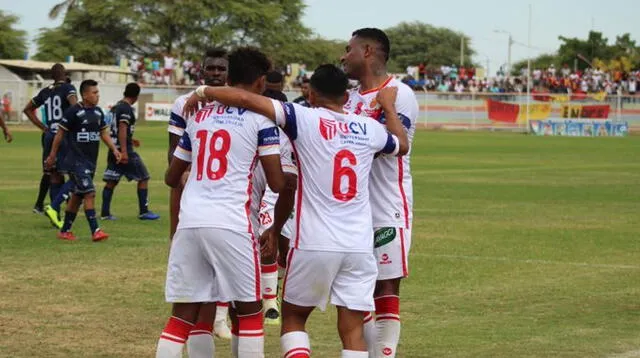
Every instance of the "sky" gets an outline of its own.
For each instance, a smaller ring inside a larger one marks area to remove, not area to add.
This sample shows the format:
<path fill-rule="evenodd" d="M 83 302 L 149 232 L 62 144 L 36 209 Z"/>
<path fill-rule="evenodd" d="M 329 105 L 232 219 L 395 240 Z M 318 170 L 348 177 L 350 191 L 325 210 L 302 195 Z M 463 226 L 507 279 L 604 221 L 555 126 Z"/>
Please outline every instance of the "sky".
<path fill-rule="evenodd" d="M 633 39 L 640 43 L 640 26 L 638 26 L 639 0 L 447 0 L 443 1 L 423 0 L 304 0 L 307 5 L 303 22 L 321 36 L 331 39 L 348 40 L 352 31 L 362 27 L 388 28 L 402 22 L 419 21 L 465 33 L 472 39 L 471 45 L 478 53 L 473 60 L 484 66 L 488 62 L 492 72 L 507 62 L 508 46 L 508 34 L 496 33 L 496 29 L 511 34 L 516 42 L 512 48 L 512 62 L 555 51 L 560 45 L 559 36 L 586 38 L 590 29 L 600 31 L 613 42 L 616 35 L 630 32 Z M 0 0 L 0 9 L 13 13 L 21 17 L 20 28 L 28 31 L 31 40 L 30 53 L 34 54 L 36 50 L 33 40 L 37 34 L 39 28 L 57 26 L 61 20 L 51 21 L 47 16 L 49 9 L 62 0 Z M 528 39 L 529 3 L 532 7 L 531 48 L 527 48 Z"/>

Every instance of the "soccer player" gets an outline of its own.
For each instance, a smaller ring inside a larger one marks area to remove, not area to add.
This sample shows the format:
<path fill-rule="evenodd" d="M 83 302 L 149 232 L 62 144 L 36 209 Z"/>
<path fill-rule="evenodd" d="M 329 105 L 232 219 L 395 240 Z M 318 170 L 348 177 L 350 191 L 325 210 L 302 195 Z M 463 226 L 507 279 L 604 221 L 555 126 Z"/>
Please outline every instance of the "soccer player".
<path fill-rule="evenodd" d="M 159 339 L 156 358 L 180 357 L 185 340 L 193 340 L 193 330 L 202 302 L 233 302 L 237 315 L 232 321 L 238 340 L 231 345 L 235 356 L 242 358 L 264 357 L 264 339 L 259 266 L 259 244 L 254 236 L 250 218 L 252 174 L 258 158 L 263 167 L 268 185 L 277 193 L 284 186 L 284 176 L 281 169 L 278 130 L 267 118 L 238 107 L 231 107 L 218 103 L 209 103 L 189 122 L 177 148 L 165 178 L 166 183 L 172 187 L 178 186 L 187 167 L 192 163 L 181 201 L 179 225 L 173 239 L 169 259 L 166 287 L 166 300 L 173 303 L 173 313 Z M 271 64 L 263 53 L 251 48 L 240 48 L 229 55 L 228 81 L 230 85 L 258 94 L 264 92 L 265 76 Z M 213 343 L 209 336 L 209 349 L 190 349 L 190 357 L 212 357 Z M 275 243 L 268 242 L 262 249 L 267 255 L 274 250 Z M 203 327 L 199 330 L 210 332 L 211 327 Z"/>
<path fill-rule="evenodd" d="M 267 97 L 272 98 L 279 100 L 283 102 L 287 102 L 288 100 L 286 96 L 282 91 L 284 87 L 284 78 L 282 74 L 278 71 L 272 70 L 267 75 L 267 82 L 266 89 L 263 95 Z"/>
<path fill-rule="evenodd" d="M 309 84 L 310 80 L 306 77 L 303 77 L 301 85 L 301 89 L 302 95 L 293 100 L 293 102 L 303 106 L 306 107 L 311 107 L 310 103 L 308 102 L 309 92 Z"/>
<path fill-rule="evenodd" d="M 205 84 L 211 86 L 224 86 L 227 81 L 228 59 L 226 50 L 218 48 L 211 48 L 206 51 L 201 66 L 202 76 Z M 228 309 L 228 303 L 222 302 L 217 302 L 217 309 L 215 304 L 203 305 L 200 309 L 200 316 L 198 320 L 198 324 L 203 325 L 209 325 L 213 319 L 214 333 L 217 337 L 225 339 L 231 339 L 232 335 L 227 323 Z M 194 91 L 177 98 L 172 109 L 168 128 L 169 138 L 168 161 L 170 163 L 179 140 L 184 133 L 186 126 L 185 118 L 183 118 L 183 107 L 185 102 Z M 171 189 L 170 198 L 170 239 L 174 235 L 178 222 L 183 184 Z M 183 179 L 183 183 L 186 180 L 187 170 Z"/>
<path fill-rule="evenodd" d="M 50 168 L 54 165 L 63 138 L 66 137 L 69 146 L 69 150 L 64 159 L 63 167 L 73 183 L 73 192 L 65 212 L 64 223 L 57 237 L 63 240 L 76 241 L 75 235 L 70 231 L 80 205 L 84 203 L 85 215 L 89 223 L 93 242 L 104 241 L 110 236 L 99 228 L 96 217 L 94 205 L 95 199 L 95 188 L 93 182 L 99 149 L 100 138 L 108 146 L 118 162 L 120 161 L 120 153 L 112 141 L 110 135 L 103 111 L 98 105 L 99 101 L 99 94 L 98 83 L 93 80 L 85 80 L 81 83 L 80 90 L 82 101 L 70 107 L 64 114 L 58 125 L 58 132 L 54 138 L 51 151 L 45 162 L 46 166 Z"/>
<path fill-rule="evenodd" d="M 308 108 L 293 104 L 279 102 L 236 89 L 226 88 L 200 87 L 185 106 L 188 113 L 197 104 L 198 96 L 233 106 L 239 106 L 262 114 L 275 121 L 292 140 L 299 168 L 299 178 L 296 206 L 296 236 L 289 251 L 283 293 L 281 343 L 284 357 L 310 357 L 309 337 L 305 331 L 305 323 L 316 306 L 324 310 L 328 295 L 338 311 L 338 331 L 343 344 L 342 357 L 369 357 L 363 334 L 363 314 L 374 308 L 373 295 L 377 271 L 373 250 L 371 212 L 369 201 L 368 181 L 374 154 L 401 155 L 408 151 L 408 140 L 397 115 L 395 104 L 396 89 L 391 88 L 381 91 L 377 98 L 387 118 L 387 128 L 367 118 L 343 112 L 348 81 L 343 71 L 332 65 L 323 65 L 316 69 L 310 81 L 310 102 L 315 108 Z M 276 239 L 273 231 L 269 231 L 261 240 L 273 243 Z M 276 218 L 275 226 L 283 225 L 282 218 Z"/>
<path fill-rule="evenodd" d="M 111 128 L 111 137 L 116 146 L 120 151 L 121 157 L 119 165 L 114 155 L 109 153 L 107 157 L 107 167 L 102 178 L 106 183 L 102 193 L 101 220 L 116 220 L 111 214 L 110 208 L 113 192 L 123 174 L 129 181 L 133 180 L 137 181 L 137 192 L 139 208 L 139 220 L 156 220 L 161 217 L 148 209 L 148 182 L 150 178 L 147 168 L 138 153 L 133 148 L 139 146 L 139 141 L 133 138 L 136 120 L 133 104 L 137 101 L 140 91 L 140 86 L 136 83 L 130 83 L 125 86 L 124 98 L 111 108 L 112 119 Z"/>
<path fill-rule="evenodd" d="M 51 70 L 54 83 L 42 89 L 25 107 L 23 111 L 30 121 L 43 132 L 43 151 L 42 158 L 43 162 L 49 156 L 54 138 L 58 130 L 58 126 L 68 108 L 77 103 L 77 96 L 75 87 L 66 81 L 67 78 L 64 65 L 57 63 L 52 66 Z M 64 183 L 64 178 L 56 168 L 55 164 L 60 165 L 66 153 L 66 143 L 62 142 L 56 162 L 51 169 L 43 168 L 43 175 L 40 182 L 40 188 L 38 198 L 34 207 L 34 212 L 48 211 L 43 206 L 44 197 L 48 186 L 46 182 L 50 182 L 49 191 L 51 203 L 55 200 L 60 192 L 70 192 L 72 182 Z M 49 214 L 52 224 L 60 228 L 62 224 L 58 217 L 57 210 Z M 35 116 L 35 110 L 44 105 L 44 118 L 42 122 Z"/>
<path fill-rule="evenodd" d="M 372 168 L 370 181 L 371 201 L 374 231 L 375 249 L 379 272 L 374 295 L 376 319 L 374 324 L 371 313 L 365 316 L 365 334 L 372 357 L 395 357 L 400 334 L 399 297 L 401 279 L 408 276 L 408 256 L 411 243 L 412 203 L 412 180 L 410 168 L 410 159 L 408 155 L 399 158 L 384 156 L 375 159 Z M 370 117 L 383 124 L 388 117 L 383 114 L 383 109 L 377 101 L 377 95 L 381 88 L 394 87 L 399 88 L 395 106 L 404 129 L 411 143 L 414 135 L 416 121 L 419 111 L 414 92 L 407 86 L 388 74 L 386 67 L 390 51 L 390 44 L 385 32 L 374 28 L 365 28 L 353 32 L 345 53 L 341 60 L 349 77 L 359 81 L 360 86 L 351 92 L 344 110 Z"/>
<path fill-rule="evenodd" d="M 5 140 L 9 143 L 11 143 L 13 138 L 11 133 L 1 115 L 0 118 L 0 128 L 2 128 L 3 133 Z"/>

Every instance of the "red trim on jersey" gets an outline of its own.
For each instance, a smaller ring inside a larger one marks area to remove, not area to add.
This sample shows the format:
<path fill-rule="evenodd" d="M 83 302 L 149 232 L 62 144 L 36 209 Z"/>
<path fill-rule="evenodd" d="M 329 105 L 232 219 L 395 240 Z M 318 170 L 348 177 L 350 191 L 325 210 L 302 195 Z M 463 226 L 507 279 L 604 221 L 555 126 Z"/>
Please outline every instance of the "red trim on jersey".
<path fill-rule="evenodd" d="M 256 153 L 254 156 L 249 172 L 248 179 L 247 196 L 247 200 L 245 204 L 245 211 L 247 219 L 248 225 L 248 232 L 253 235 L 253 230 L 250 218 L 251 208 L 251 200 L 252 196 L 253 184 L 252 177 L 253 179 L 253 173 L 257 163 L 258 154 Z"/>
<path fill-rule="evenodd" d="M 282 300 L 284 301 L 286 286 L 287 280 L 293 257 L 293 252 L 296 250 L 292 247 L 289 251 L 287 261 L 287 266 L 285 271 L 285 275 L 283 280 L 282 289 Z"/>
<path fill-rule="evenodd" d="M 405 228 L 409 230 L 409 211 L 408 204 L 405 193 L 403 185 L 403 161 L 402 157 L 398 157 L 397 159 L 398 163 L 398 182 L 399 188 L 403 202 L 403 207 L 405 219 Z"/>
<path fill-rule="evenodd" d="M 360 95 L 365 95 L 371 93 L 376 92 L 388 85 L 390 81 L 394 78 L 393 76 L 389 76 L 389 78 L 379 86 L 377 87 L 363 92 L 359 91 Z"/>
<path fill-rule="evenodd" d="M 256 301 L 260 301 L 262 297 L 261 294 L 262 293 L 261 286 L 260 259 L 257 240 L 255 238 L 253 234 L 251 234 L 252 246 L 253 252 L 255 281 L 256 287 Z"/>
<path fill-rule="evenodd" d="M 404 229 L 400 227 L 400 240 L 401 246 L 402 262 L 403 276 L 406 277 L 408 276 L 407 264 L 406 259 L 405 243 L 404 234 Z"/>
<path fill-rule="evenodd" d="M 294 244 L 293 248 L 298 248 L 300 239 L 300 225 L 302 201 L 303 186 L 302 175 L 302 166 L 300 157 L 298 154 L 294 141 L 290 140 L 297 162 L 298 168 L 298 180 L 296 204 L 296 232 Z"/>

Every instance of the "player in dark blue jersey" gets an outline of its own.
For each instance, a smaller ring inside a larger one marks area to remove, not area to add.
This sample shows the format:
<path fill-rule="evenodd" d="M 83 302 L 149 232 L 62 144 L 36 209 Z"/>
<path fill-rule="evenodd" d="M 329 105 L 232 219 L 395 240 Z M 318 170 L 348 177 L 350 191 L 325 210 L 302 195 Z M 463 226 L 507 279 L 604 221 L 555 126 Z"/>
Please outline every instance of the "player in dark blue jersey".
<path fill-rule="evenodd" d="M 99 101 L 99 91 L 95 80 L 84 80 L 80 86 L 80 90 L 83 101 L 69 108 L 65 113 L 58 126 L 58 132 L 54 139 L 51 151 L 45 162 L 47 167 L 53 166 L 62 141 L 66 137 L 68 150 L 63 162 L 62 166 L 74 184 L 74 188 L 65 213 L 64 223 L 57 237 L 64 240 L 74 241 L 76 238 L 70 230 L 81 203 L 85 206 L 85 215 L 89 223 L 93 241 L 101 241 L 107 239 L 108 235 L 98 227 L 94 206 L 95 198 L 95 188 L 93 182 L 99 150 L 99 143 L 101 139 L 109 147 L 117 162 L 120 162 L 120 153 L 111 139 L 103 111 L 97 105 Z"/>
<path fill-rule="evenodd" d="M 121 177 L 125 176 L 129 181 L 134 180 L 138 182 L 137 189 L 139 208 L 139 220 L 157 220 L 160 216 L 148 210 L 148 181 L 150 177 L 147 169 L 141 157 L 134 151 L 134 147 L 139 146 L 139 141 L 132 138 L 135 129 L 136 117 L 132 106 L 138 99 L 141 87 L 136 83 L 130 83 L 125 87 L 124 98 L 111 108 L 111 136 L 113 141 L 120 150 L 121 158 L 120 163 L 116 163 L 116 158 L 111 152 L 107 156 L 107 167 L 102 178 L 106 183 L 102 193 L 102 203 L 101 216 L 102 220 L 116 220 L 111 214 L 110 208 L 113 192 Z"/>
<path fill-rule="evenodd" d="M 23 112 L 33 124 L 43 131 L 42 143 L 43 149 L 42 158 L 43 162 L 48 157 L 55 134 L 65 111 L 71 106 L 77 103 L 77 97 L 75 87 L 66 81 L 67 78 L 64 67 L 61 63 L 57 63 L 52 66 L 51 70 L 54 83 L 42 89 L 25 107 Z M 34 212 L 44 212 L 43 201 L 48 189 L 52 203 L 60 191 L 69 192 L 71 183 L 64 186 L 64 178 L 56 169 L 62 160 L 66 152 L 64 142 L 58 155 L 57 162 L 50 170 L 45 168 L 40 184 L 39 194 L 34 208 Z M 35 116 L 35 110 L 43 105 L 43 110 L 44 117 L 42 122 Z"/>

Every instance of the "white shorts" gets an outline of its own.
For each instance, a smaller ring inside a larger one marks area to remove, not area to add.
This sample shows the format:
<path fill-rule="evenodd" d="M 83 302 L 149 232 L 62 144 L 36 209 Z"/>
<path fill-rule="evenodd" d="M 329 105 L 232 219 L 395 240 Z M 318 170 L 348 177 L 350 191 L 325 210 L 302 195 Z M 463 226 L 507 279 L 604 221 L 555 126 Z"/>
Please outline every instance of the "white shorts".
<path fill-rule="evenodd" d="M 374 230 L 374 252 L 377 260 L 378 268 L 378 280 L 386 280 L 407 277 L 409 273 L 408 268 L 408 256 L 411 244 L 411 230 L 397 227 L 376 227 Z"/>
<path fill-rule="evenodd" d="M 317 307 L 324 311 L 329 297 L 331 295 L 331 304 L 359 311 L 371 311 L 375 309 L 373 297 L 377 275 L 376 260 L 372 253 L 350 253 L 315 251 L 309 251 L 290 248 L 287 263 L 287 269 L 284 281 L 283 292 L 283 300 L 296 305 L 306 307 Z"/>
<path fill-rule="evenodd" d="M 177 230 L 174 236 L 169 257 L 165 293 L 167 302 L 176 303 L 211 302 L 228 302 L 232 301 L 251 302 L 259 301 L 261 297 L 260 272 L 260 256 L 258 248 L 258 243 L 251 234 L 216 228 L 185 228 Z"/>

